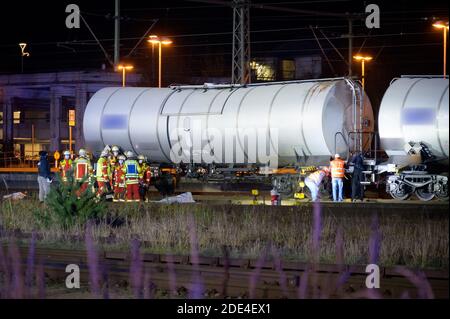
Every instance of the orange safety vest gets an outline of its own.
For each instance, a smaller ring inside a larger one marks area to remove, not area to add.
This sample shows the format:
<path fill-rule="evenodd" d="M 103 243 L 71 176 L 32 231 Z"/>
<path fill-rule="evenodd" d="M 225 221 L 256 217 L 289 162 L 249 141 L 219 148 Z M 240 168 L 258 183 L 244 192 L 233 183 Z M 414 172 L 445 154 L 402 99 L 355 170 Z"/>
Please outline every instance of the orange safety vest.
<path fill-rule="evenodd" d="M 345 163 L 344 160 L 338 158 L 338 159 L 333 160 L 330 162 L 331 170 L 331 174 L 332 178 L 343 178 L 345 173 L 345 171 L 344 167 Z"/>

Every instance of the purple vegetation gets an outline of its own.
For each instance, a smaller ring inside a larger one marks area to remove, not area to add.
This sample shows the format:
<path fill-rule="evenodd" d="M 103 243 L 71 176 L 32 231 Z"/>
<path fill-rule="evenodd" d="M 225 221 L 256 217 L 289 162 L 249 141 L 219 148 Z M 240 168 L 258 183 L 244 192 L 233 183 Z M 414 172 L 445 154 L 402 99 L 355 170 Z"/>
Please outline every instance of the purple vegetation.
<path fill-rule="evenodd" d="M 203 286 L 200 275 L 199 266 L 199 252 L 197 235 L 195 222 L 193 214 L 188 214 L 188 223 L 190 239 L 191 251 L 191 263 L 193 268 L 192 271 L 192 278 L 191 289 L 189 289 L 189 298 L 194 299 L 198 299 L 202 298 Z"/>
<path fill-rule="evenodd" d="M 130 274 L 130 278 L 131 284 L 135 298 L 139 299 L 143 299 L 143 264 L 142 259 L 140 253 L 140 243 L 137 239 L 133 239 L 131 247 L 131 257 Z"/>
<path fill-rule="evenodd" d="M 101 296 L 100 295 L 100 283 L 99 264 L 97 252 L 93 241 L 92 234 L 92 228 L 90 223 L 88 222 L 86 226 L 85 242 L 87 253 L 87 259 L 89 272 L 91 292 L 97 297 Z"/>

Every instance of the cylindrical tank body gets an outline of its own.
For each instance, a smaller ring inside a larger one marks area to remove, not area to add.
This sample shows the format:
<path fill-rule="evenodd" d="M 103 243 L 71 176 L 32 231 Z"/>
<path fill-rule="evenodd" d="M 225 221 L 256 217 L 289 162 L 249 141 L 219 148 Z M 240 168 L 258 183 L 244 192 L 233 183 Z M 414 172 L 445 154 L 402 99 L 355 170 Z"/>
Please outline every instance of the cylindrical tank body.
<path fill-rule="evenodd" d="M 146 155 L 153 162 L 176 162 L 173 158 L 186 153 L 193 154 L 193 162 L 232 163 L 236 164 L 265 162 L 258 157 L 253 162 L 254 145 L 258 144 L 259 150 L 264 148 L 267 155 L 276 150 L 278 165 L 285 165 L 301 161 L 319 163 L 325 163 L 335 151 L 347 155 L 348 147 L 342 137 L 348 139 L 348 132 L 354 131 L 354 102 L 351 84 L 356 84 L 343 79 L 305 81 L 242 86 L 231 86 L 156 88 L 107 88 L 99 90 L 90 100 L 85 111 L 83 127 L 85 140 L 89 149 L 94 152 L 98 152 L 106 145 L 118 145 L 127 150 Z M 370 103 L 366 96 L 363 109 L 364 131 L 373 131 L 373 115 Z M 188 152 L 183 147 L 181 152 L 174 151 L 176 145 L 190 139 L 194 142 Z M 336 132 L 343 133 L 336 138 Z"/>
<path fill-rule="evenodd" d="M 448 159 L 449 151 L 449 78 L 425 77 L 411 77 L 395 78 L 385 93 L 380 106 L 378 122 L 381 145 L 389 156 L 391 162 L 408 164 L 412 159 L 407 155 L 408 143 L 424 143 L 437 159 Z"/>

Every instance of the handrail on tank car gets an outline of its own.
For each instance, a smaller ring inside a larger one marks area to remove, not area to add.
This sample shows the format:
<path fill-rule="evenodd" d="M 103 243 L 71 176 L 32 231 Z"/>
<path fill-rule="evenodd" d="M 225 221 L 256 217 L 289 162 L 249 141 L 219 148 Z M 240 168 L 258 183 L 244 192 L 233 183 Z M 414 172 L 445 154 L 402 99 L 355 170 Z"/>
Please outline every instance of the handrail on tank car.
<path fill-rule="evenodd" d="M 396 81 L 399 79 L 404 78 L 443 78 L 447 79 L 450 77 L 447 75 L 445 75 L 445 77 L 442 75 L 401 75 L 400 77 L 396 77 L 391 80 L 389 84 L 390 85 L 391 85 Z"/>
<path fill-rule="evenodd" d="M 271 85 L 290 84 L 300 83 L 319 82 L 334 81 L 345 80 L 349 79 L 345 77 L 336 77 L 334 78 L 313 79 L 299 80 L 284 81 L 270 82 L 255 83 L 247 84 L 213 84 L 193 85 L 171 85 L 168 87 L 174 90 L 185 89 L 207 89 L 236 88 L 246 87 L 265 86 Z"/>
<path fill-rule="evenodd" d="M 337 144 L 337 137 L 338 135 L 342 136 L 342 138 L 346 145 L 348 150 L 347 153 L 347 161 L 349 156 L 349 151 L 350 147 L 348 143 L 345 138 L 344 134 L 343 133 L 339 131 L 340 132 L 336 132 L 334 138 L 334 154 L 336 154 L 337 150 L 336 148 Z"/>

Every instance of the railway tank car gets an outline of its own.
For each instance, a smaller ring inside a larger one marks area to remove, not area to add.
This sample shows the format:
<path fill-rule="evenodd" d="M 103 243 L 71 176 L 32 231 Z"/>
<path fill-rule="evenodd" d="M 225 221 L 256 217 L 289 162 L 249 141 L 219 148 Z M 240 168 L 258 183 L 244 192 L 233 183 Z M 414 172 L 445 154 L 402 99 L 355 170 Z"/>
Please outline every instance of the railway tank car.
<path fill-rule="evenodd" d="M 435 197 L 442 199 L 448 199 L 448 173 L 439 173 L 448 170 L 449 142 L 449 82 L 448 78 L 433 76 L 404 76 L 394 79 L 385 93 L 380 106 L 378 121 L 379 134 L 382 147 L 389 157 L 389 163 L 399 169 L 406 168 L 399 173 L 389 176 L 387 180 L 387 190 L 395 199 L 405 199 L 414 193 L 422 200 L 429 200 Z M 380 164 L 379 170 L 385 166 Z"/>
<path fill-rule="evenodd" d="M 361 143 L 355 139 L 348 140 L 348 133 L 360 129 L 373 131 L 374 122 L 372 108 L 368 96 L 356 98 L 361 91 L 359 84 L 346 78 L 284 82 L 263 84 L 233 85 L 177 86 L 166 88 L 105 88 L 98 91 L 90 100 L 85 111 L 83 127 L 85 140 L 89 149 L 96 153 L 100 152 L 105 145 L 117 144 L 136 153 L 146 155 L 151 161 L 163 163 L 173 163 L 173 148 L 180 136 L 174 138 L 171 133 L 177 129 L 188 138 L 193 138 L 195 125 L 205 132 L 213 128 L 223 139 L 231 135 L 237 137 L 233 150 L 225 149 L 225 141 L 201 133 L 201 143 L 191 147 L 188 153 L 212 156 L 214 164 L 252 164 L 249 157 L 251 143 L 246 143 L 246 133 L 250 129 L 258 130 L 258 134 L 268 136 L 264 146 L 268 148 L 278 145 L 277 158 L 278 166 L 294 165 L 300 161 L 306 164 L 327 164 L 330 156 L 337 152 L 347 155 L 349 146 L 356 147 L 355 143 Z M 257 158 L 253 163 L 259 165 L 264 164 Z M 361 144 L 367 145 L 367 141 Z"/>

